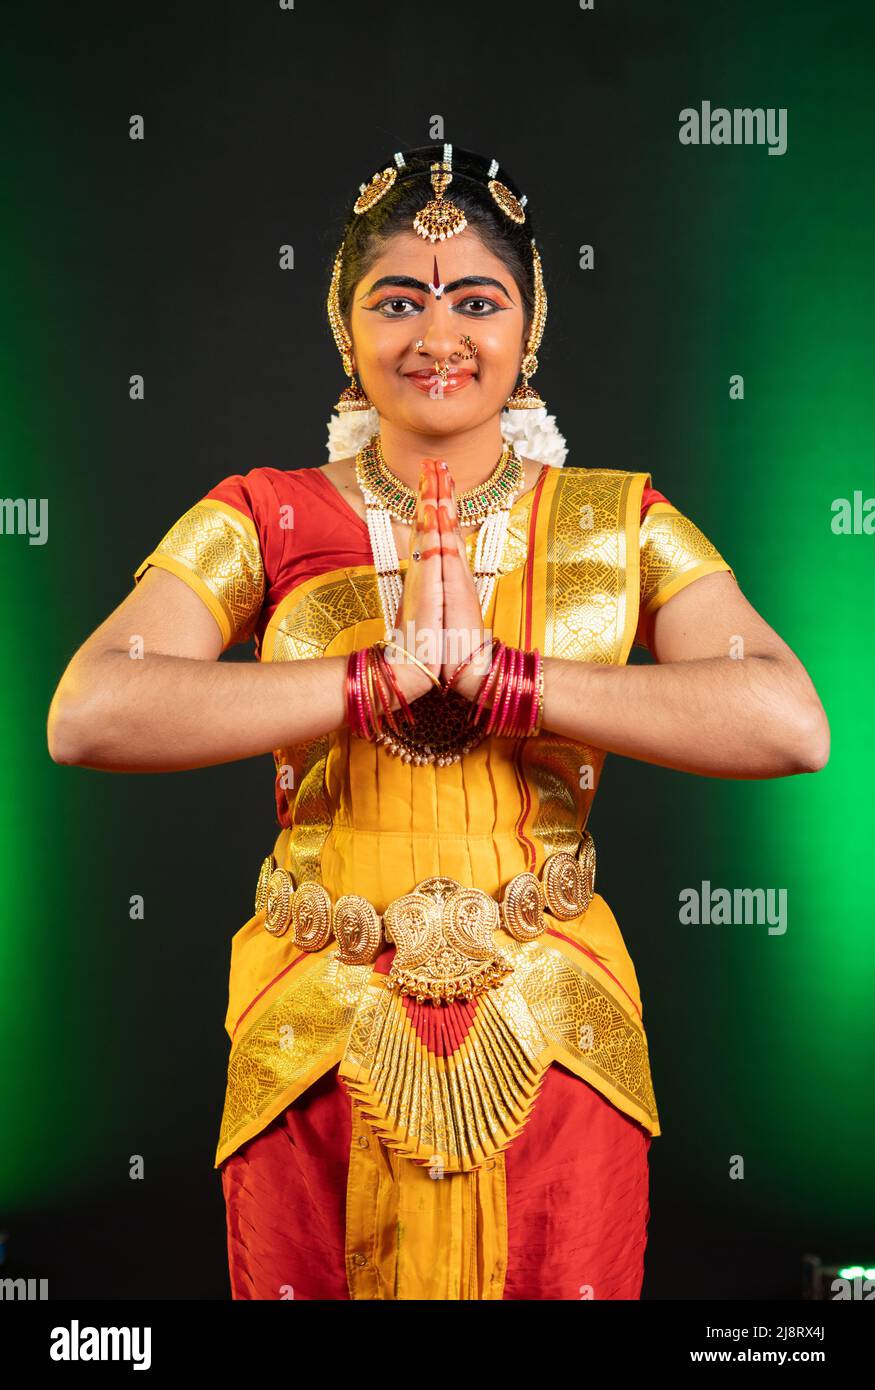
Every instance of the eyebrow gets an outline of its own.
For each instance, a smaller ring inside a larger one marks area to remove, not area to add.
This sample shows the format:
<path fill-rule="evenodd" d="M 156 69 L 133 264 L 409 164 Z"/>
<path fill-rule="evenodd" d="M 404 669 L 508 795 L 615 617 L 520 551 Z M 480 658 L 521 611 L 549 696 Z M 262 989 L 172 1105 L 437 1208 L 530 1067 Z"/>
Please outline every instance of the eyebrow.
<path fill-rule="evenodd" d="M 400 275 L 380 277 L 362 297 L 367 299 L 378 289 L 386 285 L 407 287 L 417 289 L 424 293 L 429 294 L 429 284 L 409 276 Z M 512 298 L 503 284 L 495 278 L 482 276 L 466 276 L 449 283 L 445 287 L 445 292 L 449 293 L 462 286 L 495 286 L 512 302 Z"/>

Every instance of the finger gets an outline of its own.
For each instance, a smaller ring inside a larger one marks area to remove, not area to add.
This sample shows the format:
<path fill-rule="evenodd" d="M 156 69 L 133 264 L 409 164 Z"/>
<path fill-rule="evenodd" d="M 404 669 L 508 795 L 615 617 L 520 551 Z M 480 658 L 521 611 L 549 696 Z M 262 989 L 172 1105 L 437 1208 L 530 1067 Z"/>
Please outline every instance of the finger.
<path fill-rule="evenodd" d="M 472 583 L 465 544 L 458 515 L 455 480 L 448 469 L 439 476 L 439 492 L 441 508 L 438 518 L 445 528 L 442 535 L 444 561 L 444 575 L 446 580 L 454 579 L 463 582 L 467 576 Z"/>
<path fill-rule="evenodd" d="M 419 495 L 417 507 L 418 534 L 416 547 L 419 551 L 421 561 L 442 557 L 444 553 L 442 542 L 442 527 L 441 486 L 437 459 L 424 459 L 421 469 Z"/>
<path fill-rule="evenodd" d="M 437 497 L 438 501 L 438 526 L 442 536 L 449 536 L 453 531 L 458 529 L 455 499 L 455 487 L 453 478 L 446 460 L 438 460 L 436 466 Z"/>

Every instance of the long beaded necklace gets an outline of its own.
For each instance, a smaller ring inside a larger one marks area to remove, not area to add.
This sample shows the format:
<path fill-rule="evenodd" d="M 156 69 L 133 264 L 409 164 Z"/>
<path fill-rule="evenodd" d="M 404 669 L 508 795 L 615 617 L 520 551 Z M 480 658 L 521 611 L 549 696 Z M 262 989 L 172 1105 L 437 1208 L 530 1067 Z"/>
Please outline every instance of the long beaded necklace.
<path fill-rule="evenodd" d="M 391 518 L 412 526 L 417 495 L 389 471 L 381 455 L 379 432 L 356 454 L 356 478 L 364 500 L 386 639 L 393 639 L 403 591 L 403 582 Z M 376 741 L 407 762 L 445 766 L 454 763 L 483 740 L 483 730 L 468 725 L 470 702 L 451 688 L 447 693 L 432 688 L 410 706 L 417 717 L 415 726 L 397 735 L 385 730 Z M 481 523 L 477 538 L 474 569 L 475 586 L 483 615 L 488 609 L 505 545 L 511 507 L 524 475 L 512 442 L 508 442 L 493 473 L 481 484 L 456 498 L 461 523 L 463 498 L 467 525 Z"/>
<path fill-rule="evenodd" d="M 403 580 L 391 522 L 392 518 L 412 526 L 417 495 L 389 471 L 382 457 L 378 432 L 356 455 L 356 478 L 363 496 L 387 639 L 393 638 L 403 590 Z M 456 500 L 460 523 L 470 526 L 481 523 L 475 551 L 474 577 L 482 614 L 487 611 L 504 549 L 511 507 L 523 480 L 523 468 L 512 442 L 508 442 L 494 471 L 484 482 L 460 495 Z"/>

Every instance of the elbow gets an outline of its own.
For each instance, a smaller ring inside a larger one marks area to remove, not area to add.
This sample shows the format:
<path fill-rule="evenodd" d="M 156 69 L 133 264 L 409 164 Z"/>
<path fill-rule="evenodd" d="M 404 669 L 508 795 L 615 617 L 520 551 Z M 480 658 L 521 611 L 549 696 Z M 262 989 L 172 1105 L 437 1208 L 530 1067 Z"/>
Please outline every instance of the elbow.
<path fill-rule="evenodd" d="M 796 773 L 811 773 L 820 771 L 827 765 L 830 754 L 830 728 L 823 708 L 819 704 L 814 708 L 806 707 L 797 720 L 792 747 L 793 766 L 792 771 Z"/>
<path fill-rule="evenodd" d="M 81 714 L 76 705 L 68 699 L 56 694 L 50 707 L 47 724 L 47 742 L 49 755 L 55 764 L 72 766 L 81 765 L 86 755 Z"/>

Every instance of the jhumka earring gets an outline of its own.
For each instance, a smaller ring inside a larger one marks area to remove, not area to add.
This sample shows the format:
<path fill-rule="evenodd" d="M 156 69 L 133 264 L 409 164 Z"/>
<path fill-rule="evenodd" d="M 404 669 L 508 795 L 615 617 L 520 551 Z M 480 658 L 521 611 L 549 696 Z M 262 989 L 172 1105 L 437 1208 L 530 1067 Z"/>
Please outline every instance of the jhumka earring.
<path fill-rule="evenodd" d="M 328 317 L 337 348 L 341 355 L 344 370 L 350 379 L 350 384 L 341 394 L 334 408 L 338 414 L 372 409 L 372 403 L 356 380 L 352 356 L 352 344 L 340 309 L 339 296 L 339 287 L 343 249 L 342 245 L 336 254 L 327 304 Z"/>
<path fill-rule="evenodd" d="M 532 238 L 532 249 L 534 276 L 534 310 L 532 323 L 520 369 L 523 381 L 513 392 L 506 403 L 506 409 L 537 409 L 545 407 L 545 403 L 536 390 L 529 385 L 529 379 L 539 367 L 536 352 L 541 343 L 547 312 L 547 300 L 544 286 L 540 255 Z"/>
<path fill-rule="evenodd" d="M 442 241 L 462 232 L 467 225 L 467 219 L 464 212 L 443 196 L 452 179 L 452 145 L 445 142 L 443 160 L 430 164 L 431 181 L 435 196 L 415 215 L 412 228 L 422 237 L 433 242 Z"/>

